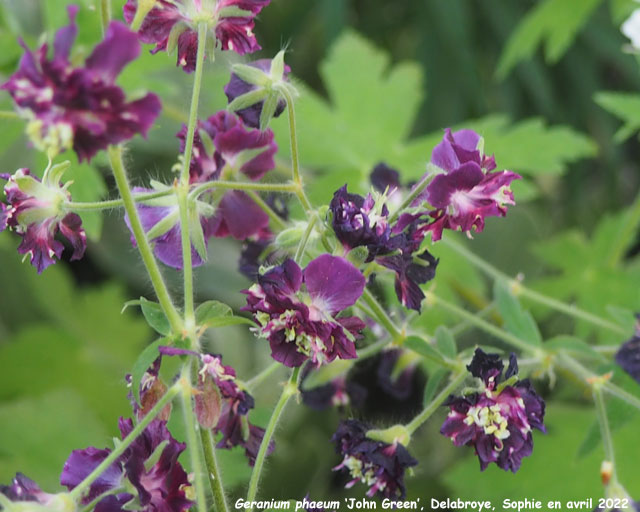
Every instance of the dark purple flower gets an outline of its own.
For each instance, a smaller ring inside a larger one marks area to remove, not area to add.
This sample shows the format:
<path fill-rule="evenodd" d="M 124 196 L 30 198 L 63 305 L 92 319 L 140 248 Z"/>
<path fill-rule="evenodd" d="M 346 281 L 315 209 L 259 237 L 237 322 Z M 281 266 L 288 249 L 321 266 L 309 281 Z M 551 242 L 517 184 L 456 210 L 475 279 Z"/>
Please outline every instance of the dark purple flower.
<path fill-rule="evenodd" d="M 432 233 L 432 238 L 435 242 L 440 239 L 444 229 L 460 230 L 469 234 L 474 230 L 480 233 L 484 228 L 485 218 L 489 216 L 505 216 L 507 212 L 507 205 L 515 204 L 510 185 L 513 180 L 522 178 L 517 174 L 510 171 L 491 172 L 496 166 L 494 158 L 485 156 L 478 147 L 480 136 L 471 130 L 463 130 L 453 133 L 447 128 L 442 142 L 436 146 L 432 154 L 431 163 L 444 173 L 435 176 L 422 195 L 436 210 L 428 213 L 433 219 L 428 228 Z"/>
<path fill-rule="evenodd" d="M 267 59 L 262 59 L 243 65 L 236 65 L 230 79 L 224 90 L 229 102 L 229 109 L 237 113 L 242 119 L 246 125 L 255 128 L 265 128 L 271 118 L 280 116 L 286 107 L 286 100 L 271 85 L 267 87 L 262 82 L 268 83 L 279 82 L 281 87 L 290 87 L 292 96 L 296 93 L 289 84 L 287 77 L 290 71 L 289 66 L 283 64 L 283 56 L 282 51 L 277 57 L 271 60 Z M 257 70 L 261 76 L 260 83 L 254 83 L 249 77 L 242 73 L 243 66 Z M 263 112 L 265 105 L 269 106 L 270 112 Z"/>
<path fill-rule="evenodd" d="M 166 51 L 171 54 L 177 46 L 177 64 L 189 73 L 195 70 L 197 47 L 197 26 L 199 22 L 206 22 L 213 34 L 217 47 L 223 50 L 231 50 L 241 55 L 254 52 L 261 49 L 253 33 L 255 17 L 271 0 L 221 0 L 214 2 L 203 0 L 156 0 L 155 4 L 144 18 L 137 34 L 142 42 L 156 45 L 152 52 Z M 128 0 L 124 7 L 124 16 L 127 23 L 133 23 L 138 7 L 138 0 Z"/>
<path fill-rule="evenodd" d="M 8 212 L 8 208 L 5 204 L 0 202 L 0 232 L 4 231 L 6 228 L 9 214 Z"/>
<path fill-rule="evenodd" d="M 197 389 L 202 401 L 196 395 L 196 414 L 201 425 L 205 428 L 212 428 L 215 434 L 222 433 L 222 437 L 217 444 L 218 448 L 230 449 L 236 446 L 242 446 L 252 467 L 264 434 L 264 429 L 251 424 L 248 419 L 248 414 L 254 407 L 254 398 L 237 384 L 235 368 L 227 365 L 223 365 L 221 355 L 201 354 L 194 351 L 169 347 L 160 347 L 160 354 L 169 356 L 180 355 L 188 355 L 198 357 L 201 363 L 200 376 Z M 275 443 L 271 440 L 267 454 L 270 454 L 275 448 Z M 215 389 L 210 389 L 208 385 L 208 378 L 215 384 Z"/>
<path fill-rule="evenodd" d="M 378 192 L 383 193 L 387 190 L 391 193 L 393 191 L 401 188 L 402 186 L 400 179 L 400 175 L 398 171 L 390 167 L 386 163 L 382 162 L 375 166 L 370 175 L 370 180 L 372 185 Z"/>
<path fill-rule="evenodd" d="M 364 328 L 364 323 L 357 317 L 334 318 L 338 313 L 354 304 L 364 291 L 365 277 L 352 264 L 342 258 L 324 254 L 310 262 L 303 272 L 293 260 L 288 260 L 258 277 L 258 282 L 247 291 L 247 305 L 244 309 L 252 312 L 259 326 L 258 332 L 269 340 L 273 358 L 288 367 L 297 367 L 308 359 L 318 366 L 336 358 L 347 359 L 357 358 L 353 337 Z M 299 290 L 304 282 L 307 292 Z"/>
<path fill-rule="evenodd" d="M 32 502 L 44 505 L 55 505 L 60 496 L 47 493 L 41 490 L 37 483 L 36 483 L 21 473 L 17 473 L 9 486 L 0 485 L 0 493 L 4 495 L 10 500 L 14 502 Z"/>
<path fill-rule="evenodd" d="M 419 254 L 420 246 L 425 237 L 427 229 L 424 224 L 431 219 L 427 214 L 402 214 L 392 226 L 388 220 L 389 212 L 385 203 L 385 196 L 374 197 L 370 193 L 366 198 L 355 194 L 348 194 L 346 185 L 335 192 L 330 207 L 333 217 L 332 226 L 337 238 L 341 241 L 346 251 L 361 246 L 367 247 L 368 253 L 367 261 L 374 261 L 396 272 L 395 289 L 398 298 L 405 307 L 419 311 L 424 295 L 419 285 L 425 283 L 434 278 L 438 261 L 426 250 Z"/>
<path fill-rule="evenodd" d="M 258 180 L 275 167 L 274 155 L 278 151 L 272 130 L 261 131 L 247 128 L 235 114 L 223 110 L 205 120 L 198 123 L 198 128 L 194 136 L 193 156 L 190 168 L 190 179 L 193 184 L 234 177 L 240 174 L 254 181 Z M 265 212 L 243 191 L 227 191 L 220 200 L 214 216 L 207 221 L 206 233 L 211 236 L 224 237 L 230 235 L 237 239 L 241 240 L 262 234 L 268 227 L 269 219 Z M 187 127 L 183 126 L 177 135 L 181 141 L 181 151 L 184 151 Z M 209 145 L 204 142 L 205 137 L 209 140 Z"/>
<path fill-rule="evenodd" d="M 440 431 L 444 435 L 451 438 L 456 446 L 474 446 L 482 471 L 494 461 L 501 469 L 510 470 L 515 473 L 520 467 L 522 459 L 532 453 L 533 446 L 532 429 L 536 428 L 542 432 L 546 431 L 543 423 L 545 403 L 536 393 L 529 380 L 517 381 L 517 363 L 514 353 L 510 358 L 510 364 L 505 374 L 506 381 L 502 382 L 503 363 L 497 354 L 487 354 L 478 348 L 471 363 L 467 367 L 474 377 L 481 379 L 483 383 L 482 391 L 460 397 L 450 396 L 445 403 L 451 410 Z"/>
<path fill-rule="evenodd" d="M 187 445 L 178 442 L 172 437 L 166 426 L 166 422 L 157 419 L 152 421 L 127 449 L 91 486 L 88 493 L 82 500 L 85 505 L 106 491 L 114 491 L 116 495 L 103 498 L 95 508 L 104 512 L 116 512 L 127 510 L 124 505 L 135 497 L 126 490 L 134 487 L 140 512 L 184 512 L 193 504 L 186 496 L 185 491 L 190 485 L 186 473 L 177 460 Z M 61 484 L 72 490 L 98 466 L 110 453 L 109 449 L 101 450 L 91 447 L 85 450 L 75 450 L 65 462 L 61 476 Z M 119 424 L 122 440 L 134 429 L 133 420 L 121 418 Z M 155 453 L 159 448 L 161 453 Z"/>
<path fill-rule="evenodd" d="M 615 356 L 615 360 L 621 368 L 633 378 L 640 383 L 640 315 L 637 315 L 638 322 L 636 325 L 636 330 L 633 337 L 621 345 Z"/>
<path fill-rule="evenodd" d="M 366 436 L 371 427 L 356 420 L 347 420 L 341 422 L 331 441 L 336 442 L 336 450 L 343 458 L 342 462 L 333 470 L 348 470 L 352 479 L 345 485 L 348 489 L 360 481 L 370 487 L 366 495 L 372 497 L 378 493 L 385 498 L 394 499 L 403 499 L 406 494 L 404 483 L 404 473 L 407 468 L 417 465 L 417 461 L 412 457 L 404 446 L 398 442 L 391 444 L 371 439 Z"/>
<path fill-rule="evenodd" d="M 75 21 L 77 7 L 69 7 L 70 24 L 56 33 L 52 60 L 48 59 L 48 46 L 45 42 L 35 53 L 26 47 L 18 69 L 1 88 L 7 90 L 14 99 L 20 113 L 30 121 L 27 130 L 36 147 L 49 152 L 51 156 L 72 147 L 80 160 L 89 160 L 100 150 L 127 140 L 139 133 L 146 135 L 161 109 L 160 101 L 156 95 L 148 94 L 139 100 L 127 102 L 123 91 L 114 83 L 117 76 L 125 66 L 139 55 L 140 47 L 136 36 L 122 23 L 114 21 L 108 26 L 104 40 L 97 45 L 82 67 L 73 67 L 69 59 L 69 53 L 77 32 Z"/>
<path fill-rule="evenodd" d="M 383 200 L 376 201 L 371 193 L 365 197 L 348 193 L 346 184 L 334 193 L 330 206 L 332 214 L 332 226 L 337 238 L 347 250 L 362 246 L 366 247 L 372 252 L 384 252 L 389 250 L 389 240 L 391 232 L 388 222 L 389 212 Z"/>
<path fill-rule="evenodd" d="M 20 254 L 28 255 L 31 263 L 40 273 L 62 256 L 64 245 L 55 238 L 59 231 L 74 249 L 70 260 L 77 260 L 83 257 L 86 247 L 86 235 L 79 216 L 66 210 L 64 206 L 71 198 L 66 186 L 60 185 L 60 179 L 66 164 L 60 164 L 47 170 L 43 181 L 31 175 L 29 169 L 20 169 L 11 176 L 5 177 L 8 181 L 4 188 L 8 206 L 3 205 L 0 223 L 6 225 L 23 238 L 18 248 Z"/>

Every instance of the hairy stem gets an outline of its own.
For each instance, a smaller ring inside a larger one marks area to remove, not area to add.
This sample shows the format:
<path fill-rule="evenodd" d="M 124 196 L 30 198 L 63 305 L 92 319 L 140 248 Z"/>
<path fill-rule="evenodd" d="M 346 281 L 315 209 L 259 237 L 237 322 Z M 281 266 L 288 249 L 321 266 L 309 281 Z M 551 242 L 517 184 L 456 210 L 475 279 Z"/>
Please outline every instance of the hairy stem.
<path fill-rule="evenodd" d="M 100 0 L 100 10 L 102 27 L 103 37 L 105 34 L 108 26 L 111 20 L 111 0 Z"/>
<path fill-rule="evenodd" d="M 366 288 L 365 288 L 360 299 L 367 304 L 373 313 L 375 314 L 374 319 L 380 323 L 388 332 L 391 335 L 393 343 L 400 343 L 405 339 L 405 334 L 397 327 L 395 325 L 387 313 L 378 302 L 372 293 Z"/>
<path fill-rule="evenodd" d="M 189 194 L 197 198 L 201 193 L 214 189 L 223 189 L 249 191 L 280 192 L 292 193 L 296 191 L 297 186 L 293 183 L 266 183 L 244 182 L 220 181 L 210 181 L 196 187 Z"/>
<path fill-rule="evenodd" d="M 299 265 L 306 250 L 307 245 L 314 228 L 318 220 L 318 215 L 314 213 L 308 221 L 308 224 L 298 245 L 295 254 L 294 259 Z"/>
<path fill-rule="evenodd" d="M 122 199 L 109 200 L 92 202 L 68 202 L 64 204 L 65 210 L 70 212 L 91 211 L 97 211 L 123 207 L 124 203 Z M 132 195 L 134 201 L 139 203 L 153 199 L 172 195 L 176 192 L 170 188 L 168 190 Z"/>
<path fill-rule="evenodd" d="M 514 284 L 519 294 L 532 300 L 573 317 L 583 320 L 595 325 L 623 335 L 627 334 L 627 331 L 622 327 L 596 315 L 583 310 L 577 307 L 549 297 L 524 286 L 518 281 L 505 274 L 483 259 L 473 253 L 460 244 L 447 237 L 442 239 L 443 243 L 451 248 L 464 257 L 472 264 L 487 274 L 495 279 L 501 279 Z"/>
<path fill-rule="evenodd" d="M 250 480 L 247 497 L 247 502 L 251 503 L 255 500 L 266 455 L 277 424 L 282 413 L 289 399 L 297 393 L 297 381 L 300 370 L 299 366 L 292 371 L 290 379 L 285 385 L 282 393 L 273 411 L 260 446 Z M 252 505 L 248 512 L 253 512 L 254 507 Z"/>
<path fill-rule="evenodd" d="M 616 481 L 615 463 L 615 459 L 613 443 L 611 432 L 608 420 L 606 408 L 602 391 L 600 384 L 594 384 L 592 387 L 594 401 L 596 406 L 596 411 L 600 427 L 601 434 L 605 455 L 605 460 L 611 463 L 613 468 L 612 480 Z"/>
<path fill-rule="evenodd" d="M 203 477 L 204 469 L 200 444 L 197 432 L 197 421 L 193 411 L 191 378 L 189 364 L 187 363 L 183 369 L 181 380 L 181 397 L 187 445 L 189 452 L 191 462 L 191 466 L 194 476 L 194 486 L 196 501 L 196 508 L 198 512 L 207 512 Z"/>
<path fill-rule="evenodd" d="M 401 204 L 393 213 L 388 220 L 389 224 L 393 223 L 405 209 L 407 209 L 411 204 L 418 196 L 428 185 L 436 174 L 430 173 L 426 173 L 416 185 L 412 189 L 409 195 L 405 198 Z"/>
<path fill-rule="evenodd" d="M 207 429 L 200 429 L 200 436 L 204 452 L 205 463 L 208 471 L 208 475 L 210 486 L 212 490 L 214 503 L 214 510 L 217 512 L 228 512 L 229 508 L 226 499 L 217 460 L 214 439 L 211 430 Z"/>
<path fill-rule="evenodd" d="M 79 501 L 84 493 L 101 474 L 106 470 L 125 452 L 132 443 L 144 430 L 148 425 L 182 389 L 182 382 L 178 382 L 169 389 L 148 413 L 135 427 L 94 470 L 69 493 L 74 500 Z"/>
<path fill-rule="evenodd" d="M 451 303 L 437 296 L 431 292 L 426 292 L 427 300 L 440 307 L 459 316 L 470 324 L 500 339 L 517 348 L 529 353 L 533 352 L 534 354 L 542 350 L 535 347 L 514 335 L 498 327 L 454 304 Z"/>
<path fill-rule="evenodd" d="M 0 119 L 6 119 L 10 120 L 17 119 L 15 120 L 20 119 L 20 117 L 16 112 L 12 111 L 0 111 Z"/>
<path fill-rule="evenodd" d="M 410 422 L 406 427 L 410 434 L 412 434 L 423 424 L 428 420 L 431 416 L 442 404 L 463 382 L 467 376 L 467 372 L 463 370 L 456 374 L 448 385 L 434 398 L 432 402 L 427 405 L 425 409 Z"/>
<path fill-rule="evenodd" d="M 298 146 L 297 137 L 296 120 L 294 102 L 292 95 L 286 88 L 282 88 L 281 92 L 285 98 L 287 105 L 290 136 L 290 141 L 292 164 L 292 177 L 294 182 L 297 186 L 295 192 L 305 210 L 310 211 L 312 207 L 304 191 L 302 177 L 300 172 Z"/>
<path fill-rule="evenodd" d="M 124 205 L 125 210 L 129 218 L 133 234 L 139 251 L 161 306 L 170 323 L 173 333 L 177 334 L 182 332 L 182 320 L 172 301 L 158 265 L 144 231 L 127 178 L 122 158 L 122 150 L 120 146 L 110 146 L 108 151 L 113 174 Z"/>
<path fill-rule="evenodd" d="M 277 231 L 281 231 L 286 228 L 286 224 L 282 218 L 253 190 L 249 190 L 245 192 L 268 216 L 273 225 Z"/>

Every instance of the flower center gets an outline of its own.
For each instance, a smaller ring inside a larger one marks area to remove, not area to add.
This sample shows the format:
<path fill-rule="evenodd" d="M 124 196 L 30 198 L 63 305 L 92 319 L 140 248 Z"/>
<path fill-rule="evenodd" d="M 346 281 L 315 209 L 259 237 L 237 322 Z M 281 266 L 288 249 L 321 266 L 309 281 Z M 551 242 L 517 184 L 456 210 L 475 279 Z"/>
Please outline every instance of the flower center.
<path fill-rule="evenodd" d="M 476 425 L 482 428 L 487 435 L 493 435 L 496 439 L 501 440 L 508 438 L 511 434 L 508 430 L 508 421 L 501 413 L 501 409 L 500 405 L 496 404 L 491 406 L 477 407 L 470 408 L 464 421 L 468 425 Z"/>

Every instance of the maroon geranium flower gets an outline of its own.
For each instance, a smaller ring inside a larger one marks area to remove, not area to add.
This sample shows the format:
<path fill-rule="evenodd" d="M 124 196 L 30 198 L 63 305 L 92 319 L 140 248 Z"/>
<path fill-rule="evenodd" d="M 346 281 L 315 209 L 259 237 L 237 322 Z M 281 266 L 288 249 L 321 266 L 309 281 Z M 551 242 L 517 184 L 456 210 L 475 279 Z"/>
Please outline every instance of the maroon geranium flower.
<path fill-rule="evenodd" d="M 42 181 L 36 177 L 31 175 L 29 169 L 20 169 L 11 176 L 5 175 L 0 176 L 8 181 L 4 188 L 8 206 L 3 205 L 0 215 L 0 231 L 6 227 L 10 228 L 23 238 L 18 248 L 19 253 L 29 256 L 31 263 L 40 273 L 62 256 L 64 245 L 55 238 L 59 231 L 68 240 L 73 249 L 71 260 L 77 260 L 83 257 L 86 247 L 86 236 L 79 216 L 66 210 L 65 205 L 71 198 L 66 186 L 60 183 L 61 176 L 68 163 L 54 166 L 46 170 Z"/>
<path fill-rule="evenodd" d="M 311 261 L 303 272 L 293 260 L 288 260 L 258 277 L 258 282 L 247 291 L 247 305 L 244 309 L 252 312 L 259 326 L 258 332 L 269 340 L 273 358 L 288 367 L 297 367 L 308 359 L 318 366 L 336 358 L 349 359 L 357 357 L 353 337 L 364 328 L 364 323 L 357 317 L 336 318 L 337 314 L 355 303 L 364 290 L 365 278 L 352 264 L 342 258 L 325 254 Z M 306 290 L 300 290 L 304 282 Z"/>
<path fill-rule="evenodd" d="M 72 147 L 80 160 L 89 160 L 100 150 L 129 139 L 139 133 L 146 135 L 161 109 L 160 101 L 156 95 L 148 94 L 139 100 L 127 102 L 123 91 L 114 83 L 117 76 L 125 66 L 139 55 L 140 48 L 136 35 L 120 22 L 112 21 L 106 30 L 105 37 L 86 60 L 84 67 L 74 67 L 69 60 L 70 50 L 77 33 L 75 17 L 78 8 L 72 5 L 69 9 L 70 25 L 56 32 L 53 56 L 49 60 L 47 43 L 34 52 L 26 48 L 18 69 L 1 87 L 11 94 L 21 115 L 30 121 L 27 131 L 37 148 L 50 152 L 51 156 Z"/>
<path fill-rule="evenodd" d="M 171 54 L 177 47 L 177 65 L 188 73 L 194 71 L 196 63 L 197 45 L 197 27 L 199 23 L 206 23 L 216 41 L 216 46 L 222 50 L 231 50 L 241 55 L 254 52 L 261 49 L 253 33 L 255 16 L 269 4 L 270 0 L 157 0 L 146 15 L 139 28 L 138 35 L 142 42 L 156 45 L 151 53 L 166 51 Z M 124 7 L 124 16 L 126 21 L 131 24 L 136 16 L 139 5 L 137 0 L 128 0 Z"/>
<path fill-rule="evenodd" d="M 485 218 L 489 216 L 505 216 L 507 212 L 507 205 L 515 204 L 510 185 L 513 180 L 522 178 L 517 174 L 510 171 L 491 172 L 496 168 L 495 158 L 484 155 L 478 147 L 481 139 L 479 135 L 471 130 L 463 130 L 453 133 L 447 128 L 442 142 L 433 150 L 431 163 L 443 173 L 435 176 L 422 195 L 436 210 L 429 213 L 433 220 L 428 229 L 432 232 L 432 238 L 435 242 L 440 239 L 444 229 L 460 230 L 470 235 L 472 229 L 480 233 L 484 228 Z"/>
<path fill-rule="evenodd" d="M 250 465 L 253 467 L 265 430 L 250 423 L 248 417 L 250 410 L 254 408 L 254 399 L 248 392 L 241 388 L 236 378 L 236 373 L 233 367 L 222 364 L 222 359 L 220 355 L 202 354 L 189 350 L 170 347 L 160 347 L 160 353 L 167 356 L 182 355 L 194 356 L 200 359 L 201 368 L 199 374 L 196 402 L 196 415 L 202 428 L 212 429 L 215 434 L 221 433 L 222 437 L 217 444 L 218 448 L 230 449 L 236 446 L 243 446 Z M 275 449 L 275 443 L 271 441 L 268 448 L 267 455 Z"/>
<path fill-rule="evenodd" d="M 372 497 L 377 493 L 386 498 L 397 500 L 405 498 L 404 473 L 407 468 L 417 465 L 417 461 L 412 457 L 404 446 L 397 441 L 391 444 L 376 440 L 367 437 L 369 426 L 356 420 L 347 420 L 341 422 L 331 441 L 336 442 L 336 450 L 343 458 L 342 462 L 333 470 L 348 470 L 352 479 L 345 485 L 348 489 L 360 481 L 370 487 L 366 495 Z"/>
<path fill-rule="evenodd" d="M 405 307 L 419 311 L 424 295 L 419 285 L 425 283 L 434 278 L 438 261 L 426 249 L 420 252 L 420 247 L 427 230 L 424 225 L 431 219 L 426 214 L 404 214 L 391 226 L 389 222 L 389 213 L 384 195 L 369 194 L 366 198 L 358 195 L 348 193 L 346 185 L 334 193 L 330 206 L 333 230 L 346 251 L 359 247 L 366 247 L 368 251 L 367 261 L 374 261 L 394 271 L 396 275 L 395 286 L 397 297 Z"/>
<path fill-rule="evenodd" d="M 536 393 L 529 380 L 517 381 L 516 377 L 518 370 L 515 355 L 511 355 L 509 367 L 505 374 L 505 382 L 501 382 L 504 366 L 498 354 L 487 354 L 477 348 L 472 362 L 467 367 L 473 376 L 482 380 L 483 388 L 480 392 L 465 395 L 461 397 L 450 396 L 444 404 L 450 407 L 450 412 L 440 431 L 444 435 L 451 438 L 456 446 L 473 446 L 480 462 L 481 471 L 494 461 L 500 468 L 515 473 L 520 467 L 523 458 L 530 455 L 533 449 L 532 428 L 545 432 L 543 421 L 545 409 L 545 403 Z"/>
<path fill-rule="evenodd" d="M 165 422 L 156 419 L 150 423 L 142 433 L 112 465 L 91 485 L 88 492 L 83 498 L 82 503 L 88 504 L 105 492 L 111 491 L 116 495 L 104 497 L 96 506 L 96 511 L 117 512 L 128 510 L 127 504 L 133 499 L 137 500 L 137 508 L 142 512 L 183 512 L 189 509 L 192 503 L 186 496 L 185 491 L 190 486 L 186 473 L 177 460 L 187 445 L 178 442 L 170 435 Z M 110 453 L 109 449 L 98 449 L 91 447 L 84 450 L 74 450 L 65 463 L 61 476 L 61 484 L 72 490 L 98 466 Z M 121 418 L 119 424 L 122 440 L 134 429 L 133 420 Z"/>
<path fill-rule="evenodd" d="M 50 512 L 62 512 L 75 509 L 75 505 L 71 497 L 67 493 L 53 494 L 47 493 L 41 490 L 37 483 L 33 481 L 21 473 L 17 473 L 13 479 L 10 485 L 0 485 L 0 495 L 2 495 L 12 502 L 18 502 L 14 510 L 26 511 L 33 510 L 46 510 Z"/>

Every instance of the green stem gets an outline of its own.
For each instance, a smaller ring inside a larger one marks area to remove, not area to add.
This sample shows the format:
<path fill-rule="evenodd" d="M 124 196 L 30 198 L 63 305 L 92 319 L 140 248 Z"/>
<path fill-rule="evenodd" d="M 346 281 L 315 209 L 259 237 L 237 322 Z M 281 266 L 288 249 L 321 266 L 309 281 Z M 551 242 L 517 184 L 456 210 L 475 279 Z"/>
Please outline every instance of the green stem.
<path fill-rule="evenodd" d="M 605 460 L 611 463 L 613 468 L 612 480 L 616 481 L 615 464 L 615 459 L 614 450 L 611 432 L 607 416 L 607 413 L 603 395 L 601 388 L 601 384 L 594 384 L 592 387 L 594 400 L 596 407 L 596 411 L 600 427 L 601 434 L 605 455 Z"/>
<path fill-rule="evenodd" d="M 283 366 L 279 363 L 275 362 L 268 366 L 263 370 L 245 383 L 247 390 L 251 391 L 255 389 L 261 382 L 275 372 L 279 368 Z"/>
<path fill-rule="evenodd" d="M 290 136 L 290 143 L 292 163 L 292 177 L 294 182 L 297 186 L 295 192 L 305 210 L 310 211 L 312 207 L 304 191 L 301 173 L 300 174 L 299 155 L 297 137 L 296 120 L 294 103 L 292 95 L 286 88 L 282 88 L 281 92 L 285 98 L 287 104 Z"/>
<path fill-rule="evenodd" d="M 453 304 L 435 295 L 431 292 L 427 292 L 427 300 L 440 307 L 459 316 L 465 320 L 470 324 L 504 341 L 509 344 L 526 352 L 534 353 L 536 356 L 542 350 L 531 345 L 524 340 L 500 328 Z"/>
<path fill-rule="evenodd" d="M 286 228 L 286 224 L 278 214 L 253 190 L 245 191 L 249 196 L 268 216 L 270 220 L 274 226 L 276 231 L 281 231 Z"/>
<path fill-rule="evenodd" d="M 255 501 L 262 470 L 267 451 L 279 419 L 289 399 L 297 393 L 297 381 L 300 369 L 299 367 L 293 370 L 290 379 L 285 385 L 281 395 L 273 411 L 267 427 L 257 455 L 254 467 L 252 472 L 248 490 L 247 499 L 248 504 Z M 252 505 L 248 512 L 253 512 L 254 507 Z"/>
<path fill-rule="evenodd" d="M 392 342 L 397 344 L 401 343 L 405 336 L 401 330 L 397 328 L 387 313 L 378 302 L 371 292 L 366 287 L 360 299 L 360 300 L 364 301 L 369 307 L 375 315 L 374 319 L 376 320 L 388 331 L 392 338 Z"/>
<path fill-rule="evenodd" d="M 294 259 L 299 265 L 304 254 L 310 237 L 315 225 L 318 220 L 318 215 L 314 213 L 309 220 L 306 228 L 301 239 L 300 240 L 295 253 Z"/>
<path fill-rule="evenodd" d="M 632 241 L 636 234 L 640 223 L 640 193 L 638 193 L 633 204 L 630 209 L 619 234 L 612 245 L 609 251 L 610 256 L 608 262 L 609 266 L 613 268 L 617 266 L 623 258 L 625 250 Z"/>
<path fill-rule="evenodd" d="M 127 178 L 122 158 L 122 150 L 120 146 L 110 146 L 108 151 L 113 174 L 125 208 L 138 249 L 152 283 L 159 302 L 170 323 L 172 330 L 175 334 L 182 333 L 182 321 L 172 301 L 158 265 L 144 231 Z"/>
<path fill-rule="evenodd" d="M 374 356 L 390 344 L 387 339 L 383 339 L 376 342 L 362 349 L 357 351 L 357 356 L 358 361 Z"/>
<path fill-rule="evenodd" d="M 205 463 L 207 468 L 210 486 L 212 490 L 214 502 L 214 510 L 217 512 L 228 512 L 229 509 L 224 491 L 217 461 L 214 440 L 212 433 L 210 429 L 200 429 L 200 435 L 204 453 Z"/>
<path fill-rule="evenodd" d="M 505 280 L 509 284 L 514 284 L 517 289 L 519 294 L 539 303 L 566 314 L 586 321 L 592 324 L 612 331 L 623 335 L 628 334 L 626 330 L 618 325 L 605 319 L 576 307 L 557 300 L 530 289 L 526 287 L 516 280 L 505 274 L 461 245 L 447 237 L 442 239 L 442 242 L 464 257 L 472 264 L 480 269 L 487 274 L 495 279 Z"/>
<path fill-rule="evenodd" d="M 106 31 L 111 20 L 111 0 L 100 0 L 100 10 L 103 36 L 105 35 Z"/>
<path fill-rule="evenodd" d="M 79 501 L 84 493 L 101 474 L 111 466 L 128 448 L 132 443 L 144 430 L 148 425 L 181 390 L 182 386 L 182 382 L 177 382 L 164 394 L 156 404 L 148 413 L 134 428 L 92 472 L 69 493 L 74 500 Z"/>
<path fill-rule="evenodd" d="M 92 202 L 68 202 L 64 204 L 64 209 L 71 212 L 103 210 L 116 208 L 124 206 L 124 203 L 122 199 L 109 200 Z M 133 200 L 138 203 L 157 198 L 169 196 L 176 192 L 172 189 L 149 193 L 139 194 L 133 194 Z"/>
<path fill-rule="evenodd" d="M 180 178 L 180 182 L 186 186 L 189 184 L 189 174 L 193 148 L 195 129 L 197 122 L 197 117 L 204 62 L 206 38 L 207 36 L 207 27 L 206 23 L 202 22 L 198 24 L 198 33 L 196 63 L 190 109 L 186 135 L 183 162 Z"/>
<path fill-rule="evenodd" d="M 393 223 L 405 209 L 409 207 L 411 204 L 418 196 L 427 186 L 436 174 L 430 173 L 426 173 L 416 185 L 412 189 L 409 195 L 405 198 L 401 204 L 388 219 L 389 224 Z"/>
<path fill-rule="evenodd" d="M 184 312 L 184 319 L 185 327 L 191 339 L 192 349 L 197 349 L 197 340 L 193 333 L 195 329 L 195 316 L 194 301 L 193 278 L 192 253 L 189 225 L 188 198 L 188 193 L 187 189 L 180 185 L 178 191 L 178 200 L 180 219 L 180 226 L 183 266 Z"/>
<path fill-rule="evenodd" d="M 577 361 L 565 353 L 560 353 L 557 361 L 560 366 L 588 384 L 601 377 L 583 366 Z M 614 384 L 606 380 L 600 384 L 603 390 L 616 397 L 626 402 L 630 405 L 640 410 L 640 398 L 639 398 Z"/>
<path fill-rule="evenodd" d="M 20 119 L 20 117 L 16 112 L 10 111 L 0 111 L 0 119 Z"/>
<path fill-rule="evenodd" d="M 426 408 L 409 423 L 406 427 L 410 434 L 413 434 L 421 425 L 425 423 L 430 416 L 438 409 L 447 398 L 451 394 L 463 383 L 468 373 L 464 370 L 453 377 L 452 381 L 440 392 Z"/>
<path fill-rule="evenodd" d="M 463 321 L 450 329 L 451 335 L 457 336 L 461 334 L 471 326 L 469 322 Z M 475 316 L 482 318 L 484 318 L 488 315 L 495 309 L 495 303 L 490 303 L 484 308 L 477 312 Z"/>
<path fill-rule="evenodd" d="M 187 363 L 183 369 L 181 380 L 181 396 L 187 445 L 189 452 L 194 479 L 193 484 L 196 500 L 196 508 L 198 512 L 207 512 L 206 507 L 206 501 L 203 476 L 204 470 L 198 435 L 196 431 L 196 419 L 193 410 L 193 406 L 191 398 L 192 390 L 189 364 Z"/>
<path fill-rule="evenodd" d="M 197 122 L 197 116 L 204 64 L 205 49 L 207 33 L 207 24 L 200 22 L 198 26 L 198 34 L 196 63 L 186 139 L 178 193 L 183 267 L 184 297 L 184 316 L 186 329 L 192 334 L 195 326 L 192 255 L 191 240 L 189 226 L 188 195 L 189 191 L 190 167 L 192 157 L 195 129 Z M 197 343 L 195 336 L 190 335 L 192 346 Z"/>
<path fill-rule="evenodd" d="M 213 189 L 224 189 L 248 191 L 252 190 L 268 192 L 284 192 L 291 193 L 296 191 L 297 186 L 293 183 L 265 183 L 243 182 L 219 181 L 210 181 L 196 187 L 190 193 L 193 197 L 197 197 L 204 192 Z"/>

